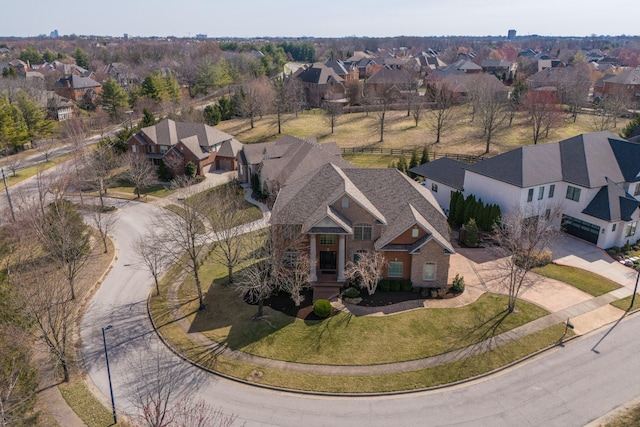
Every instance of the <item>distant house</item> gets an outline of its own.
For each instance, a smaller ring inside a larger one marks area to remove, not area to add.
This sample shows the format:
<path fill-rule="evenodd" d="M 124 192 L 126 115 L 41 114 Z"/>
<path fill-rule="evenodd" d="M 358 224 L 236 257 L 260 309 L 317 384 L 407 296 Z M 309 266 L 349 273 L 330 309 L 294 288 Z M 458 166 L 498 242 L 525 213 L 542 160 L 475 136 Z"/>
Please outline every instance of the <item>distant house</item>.
<path fill-rule="evenodd" d="M 116 62 L 103 66 L 102 73 L 108 77 L 106 78 L 112 78 L 118 82 L 124 89 L 129 90 L 132 85 L 137 85 L 142 83 L 142 80 L 137 74 L 133 73 L 128 65 L 121 63 Z"/>
<path fill-rule="evenodd" d="M 606 78 L 602 79 L 601 94 L 603 98 L 609 95 L 615 94 L 626 98 L 630 107 L 640 108 L 640 67 L 632 69 L 628 69 L 617 75 L 613 75 Z"/>
<path fill-rule="evenodd" d="M 416 89 L 417 85 L 416 81 L 410 73 L 404 69 L 394 68 L 382 68 L 364 82 L 364 88 L 365 96 L 374 96 L 377 94 L 383 94 L 395 93 L 394 97 L 398 98 L 402 97 L 404 92 L 412 89 Z"/>
<path fill-rule="evenodd" d="M 484 59 L 481 63 L 481 67 L 483 72 L 491 73 L 509 78 L 509 76 L 513 76 L 517 69 L 517 63 L 513 63 L 509 61 L 498 59 Z"/>
<path fill-rule="evenodd" d="M 275 232 L 302 237 L 311 262 L 310 271 L 311 282 L 316 287 L 334 283 L 339 286 L 345 279 L 345 266 L 348 261 L 356 261 L 365 252 L 379 252 L 384 256 L 385 262 L 382 275 L 387 280 L 409 280 L 415 288 L 446 288 L 449 284 L 449 259 L 454 250 L 449 240 L 449 228 L 444 214 L 428 191 L 396 169 L 377 169 L 341 168 L 332 163 L 328 163 L 283 187 L 278 194 L 270 220 Z"/>
<path fill-rule="evenodd" d="M 332 100 L 343 100 L 345 97 L 345 92 L 344 79 L 337 74 L 333 68 L 329 67 L 322 63 L 317 62 L 305 69 L 301 70 L 294 74 L 292 78 L 296 78 L 301 82 L 307 104 L 311 107 L 321 107 L 325 101 Z"/>
<path fill-rule="evenodd" d="M 174 173 L 180 174 L 184 172 L 184 166 L 189 162 L 193 162 L 197 167 L 197 174 L 202 175 L 213 170 L 236 170 L 236 154 L 241 150 L 242 144 L 230 135 L 205 124 L 178 122 L 169 119 L 165 119 L 156 125 L 144 128 L 131 136 L 127 142 L 128 151 L 144 155 L 157 167 L 162 159 L 168 167 L 172 168 Z"/>
<path fill-rule="evenodd" d="M 555 209 L 559 210 L 553 224 L 556 228 L 601 247 L 622 246 L 629 241 L 633 245 L 640 237 L 638 226 L 640 219 L 640 161 L 640 143 L 628 142 L 606 131 L 583 134 L 555 143 L 521 147 L 471 165 L 453 165 L 449 167 L 431 167 L 425 174 L 431 182 L 450 185 L 451 190 L 459 186 L 459 175 L 451 172 L 453 167 L 465 169 L 462 190 L 465 195 L 473 194 L 487 203 L 499 205 L 503 213 L 511 213 L 518 207 L 532 207 L 546 216 Z M 432 188 L 427 187 L 437 197 Z M 451 180 L 452 175 L 457 179 Z"/>
<path fill-rule="evenodd" d="M 101 93 L 102 91 L 101 84 L 89 77 L 83 77 L 73 74 L 69 76 L 58 80 L 55 85 L 55 92 L 59 95 L 77 102 L 84 100 L 94 102 Z"/>
<path fill-rule="evenodd" d="M 447 70 L 441 69 L 434 71 L 425 77 L 424 81 L 424 85 L 428 87 L 439 82 L 445 82 L 452 95 L 454 101 L 460 103 L 467 102 L 470 90 L 481 81 L 485 82 L 490 85 L 506 100 L 509 96 L 509 87 L 505 86 L 495 75 L 479 74 L 473 73 L 469 74 L 459 70 Z"/>
<path fill-rule="evenodd" d="M 324 63 L 325 66 L 332 68 L 335 73 L 343 79 L 346 85 L 351 82 L 357 82 L 359 79 L 359 75 L 358 71 L 357 66 L 351 64 L 347 64 L 340 60 L 329 60 Z"/>

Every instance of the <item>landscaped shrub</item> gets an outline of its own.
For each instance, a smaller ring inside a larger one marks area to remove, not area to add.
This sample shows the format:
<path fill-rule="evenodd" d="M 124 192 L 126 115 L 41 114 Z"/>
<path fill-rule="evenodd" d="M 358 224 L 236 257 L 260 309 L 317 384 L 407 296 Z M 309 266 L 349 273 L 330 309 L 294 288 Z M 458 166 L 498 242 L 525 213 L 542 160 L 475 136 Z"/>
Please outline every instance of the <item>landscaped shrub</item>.
<path fill-rule="evenodd" d="M 529 264 L 531 268 L 542 267 L 552 262 L 552 252 L 548 250 L 544 250 L 531 255 L 531 259 L 529 260 Z M 515 259 L 515 263 L 520 266 L 524 265 L 523 264 L 523 259 L 516 255 Z"/>
<path fill-rule="evenodd" d="M 412 290 L 413 289 L 413 285 L 411 281 L 409 280 L 403 280 L 402 282 L 401 280 L 400 290 L 406 292 L 408 292 Z"/>
<path fill-rule="evenodd" d="M 456 274 L 455 278 L 453 279 L 452 288 L 453 291 L 458 294 L 463 292 L 465 288 L 464 277 L 459 275 L 460 274 Z"/>
<path fill-rule="evenodd" d="M 399 291 L 401 286 L 401 285 L 400 281 L 396 280 L 392 280 L 394 281 L 390 281 L 390 290 L 393 291 Z"/>
<path fill-rule="evenodd" d="M 359 296 L 360 295 L 360 291 L 357 289 L 353 287 L 348 287 L 343 293 L 344 296 L 348 298 L 355 298 Z"/>
<path fill-rule="evenodd" d="M 185 176 L 190 177 L 188 178 L 193 178 L 196 176 L 197 170 L 197 165 L 190 161 L 185 164 L 184 169 Z"/>
<path fill-rule="evenodd" d="M 386 279 L 382 279 L 378 284 L 377 289 L 383 292 L 388 292 L 390 289 L 390 281 Z"/>
<path fill-rule="evenodd" d="M 319 299 L 314 302 L 313 307 L 314 314 L 315 314 L 320 317 L 324 318 L 328 317 L 331 313 L 333 309 L 329 301 L 324 299 Z"/>
<path fill-rule="evenodd" d="M 466 231 L 465 236 L 464 242 L 465 246 L 470 248 L 474 248 L 478 246 L 478 228 L 476 222 L 474 218 L 470 218 L 464 226 Z"/>

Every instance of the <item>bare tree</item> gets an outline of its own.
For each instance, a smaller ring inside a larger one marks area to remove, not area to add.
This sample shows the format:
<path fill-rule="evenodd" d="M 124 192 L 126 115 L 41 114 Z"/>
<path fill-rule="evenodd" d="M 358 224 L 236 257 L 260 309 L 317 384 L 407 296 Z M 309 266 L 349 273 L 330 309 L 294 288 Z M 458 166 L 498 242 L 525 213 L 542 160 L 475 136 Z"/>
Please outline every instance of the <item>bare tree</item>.
<path fill-rule="evenodd" d="M 87 176 L 89 180 L 93 182 L 95 188 L 97 188 L 101 207 L 104 207 L 104 201 L 103 196 L 106 194 L 112 178 L 113 170 L 118 166 L 118 158 L 112 146 L 108 144 L 104 144 L 98 146 L 87 158 Z"/>
<path fill-rule="evenodd" d="M 69 286 L 70 294 L 72 300 L 76 298 L 75 283 L 78 275 L 88 260 L 91 254 L 90 237 L 89 232 L 80 215 L 70 202 L 63 200 L 57 200 L 48 205 L 43 218 L 35 212 L 30 218 L 32 226 L 42 246 L 54 264 L 58 266 L 65 277 Z"/>
<path fill-rule="evenodd" d="M 485 137 L 486 145 L 485 154 L 489 153 L 492 138 L 497 132 L 503 128 L 508 118 L 507 90 L 493 75 L 482 74 L 470 80 L 469 84 L 473 86 L 468 89 L 472 96 L 472 103 L 475 113 L 479 116 L 480 120 L 479 125 L 483 127 L 483 132 L 482 136 Z"/>
<path fill-rule="evenodd" d="M 156 289 L 156 295 L 160 295 L 159 280 L 162 270 L 168 265 L 168 258 L 165 252 L 165 248 L 160 239 L 161 237 L 154 228 L 149 228 L 145 234 L 136 238 L 133 244 L 134 249 L 137 255 L 153 277 Z"/>
<path fill-rule="evenodd" d="M 624 87 L 616 87 L 615 89 L 604 95 L 597 105 L 596 114 L 593 121 L 595 129 L 600 131 L 609 129 L 611 127 L 616 128 L 618 117 L 624 113 L 632 102 Z"/>
<path fill-rule="evenodd" d="M 125 158 L 124 161 L 126 169 L 124 173 L 127 179 L 134 185 L 136 197 L 140 198 L 142 189 L 153 183 L 156 179 L 154 166 L 151 163 L 145 156 L 135 153 L 128 153 Z"/>
<path fill-rule="evenodd" d="M 273 91 L 268 79 L 266 77 L 262 77 L 246 84 L 241 87 L 240 104 L 240 110 L 243 117 L 249 118 L 251 129 L 254 129 L 254 121 L 256 117 L 263 115 L 266 110 L 268 105 L 273 97 Z"/>
<path fill-rule="evenodd" d="M 103 245 L 104 253 L 108 253 L 108 245 L 107 245 L 109 233 L 112 231 L 118 219 L 118 218 L 113 212 L 105 211 L 105 209 L 97 206 L 92 208 L 93 210 L 90 216 L 91 221 L 97 230 Z"/>
<path fill-rule="evenodd" d="M 15 178 L 17 171 L 21 166 L 24 159 L 24 154 L 21 152 L 13 154 L 7 157 L 4 163 L 4 167 L 5 165 L 11 172 Z"/>
<path fill-rule="evenodd" d="M 342 105 L 339 103 L 328 101 L 324 101 L 323 107 L 325 114 L 325 121 L 331 128 L 331 133 L 334 134 L 334 129 L 337 125 L 338 119 L 342 113 L 343 109 Z"/>
<path fill-rule="evenodd" d="M 310 281 L 310 274 L 311 262 L 307 251 L 302 248 L 294 248 L 296 247 L 285 250 L 282 267 L 279 270 L 279 286 L 290 294 L 295 306 L 299 306 L 304 300 L 303 291 L 311 286 Z"/>
<path fill-rule="evenodd" d="M 455 100 L 449 83 L 445 81 L 440 81 L 427 87 L 427 98 L 433 103 L 431 109 L 427 111 L 427 121 L 428 125 L 436 134 L 436 143 L 440 142 L 442 134 L 449 130 L 457 121 L 457 115 L 454 110 Z"/>
<path fill-rule="evenodd" d="M 562 102 L 568 105 L 573 118 L 573 122 L 576 122 L 578 114 L 587 101 L 588 95 L 592 84 L 586 64 L 583 66 L 575 66 L 573 72 L 567 82 L 564 83 L 560 89 Z"/>
<path fill-rule="evenodd" d="M 367 289 L 369 295 L 374 295 L 378 283 L 382 275 L 382 270 L 385 262 L 384 257 L 381 252 L 373 252 L 360 253 L 356 262 L 349 261 L 345 267 L 345 278 L 351 282 L 356 284 L 360 287 Z"/>
<path fill-rule="evenodd" d="M 562 123 L 563 117 L 563 110 L 559 108 L 557 99 L 552 93 L 545 91 L 539 91 L 531 90 L 526 93 L 522 108 L 529 116 L 530 127 L 534 144 L 536 145 L 540 138 L 544 134 L 546 138 L 551 128 L 558 126 Z"/>
<path fill-rule="evenodd" d="M 243 193 L 236 180 L 208 191 L 206 195 L 209 205 L 215 207 L 208 210 L 207 214 L 211 228 L 211 234 L 217 249 L 212 252 L 212 259 L 227 268 L 229 284 L 234 282 L 233 271 L 235 266 L 242 260 L 244 237 L 246 231 L 243 226 L 248 222 L 248 212 Z"/>
<path fill-rule="evenodd" d="M 350 106 L 358 105 L 361 103 L 362 93 L 362 87 L 361 83 L 357 80 L 350 80 L 346 85 L 346 96 Z"/>
<path fill-rule="evenodd" d="M 531 285 L 526 279 L 529 272 L 534 268 L 540 266 L 544 253 L 555 234 L 552 225 L 558 211 L 557 207 L 546 209 L 540 206 L 529 207 L 517 206 L 512 213 L 503 215 L 502 222 L 494 227 L 494 240 L 496 245 L 494 249 L 500 257 L 500 263 L 497 268 L 498 280 L 508 296 L 508 310 L 511 314 L 515 309 L 517 300 L 522 291 Z"/>
<path fill-rule="evenodd" d="M 204 222 L 208 205 L 205 197 L 194 197 L 194 192 L 186 193 L 193 197 L 186 197 L 178 202 L 176 213 L 169 210 L 165 210 L 152 220 L 153 227 L 162 231 L 160 240 L 164 249 L 174 263 L 178 264 L 193 277 L 199 301 L 199 309 L 204 309 L 204 300 L 200 276 L 201 260 L 202 255 L 208 250 L 211 239 Z"/>
<path fill-rule="evenodd" d="M 377 117 L 375 124 L 380 136 L 379 143 L 384 141 L 385 122 L 387 110 L 390 110 L 391 105 L 395 100 L 395 92 L 393 88 L 385 88 L 374 92 L 367 97 L 367 103 L 375 109 Z"/>
<path fill-rule="evenodd" d="M 189 374 L 185 370 L 184 365 L 169 358 L 157 350 L 155 355 L 150 356 L 148 352 L 138 354 L 129 364 L 126 385 L 132 398 L 131 404 L 138 410 L 130 416 L 143 426 L 152 427 L 229 427 L 234 426 L 237 416 L 224 414 L 221 409 L 214 409 L 202 400 L 194 400 L 186 395 L 181 395 L 181 385 Z"/>
<path fill-rule="evenodd" d="M 35 273 L 43 270 L 34 268 L 34 264 L 27 264 L 21 273 L 13 276 L 15 281 L 14 286 L 19 286 L 22 301 L 26 308 L 26 312 L 32 321 L 37 335 L 47 346 L 57 365 L 61 369 L 64 381 L 68 381 L 70 376 L 70 367 L 73 350 L 71 340 L 74 325 L 78 317 L 78 307 L 69 287 L 60 285 L 61 274 L 57 270 L 51 269 L 45 274 L 39 274 Z"/>
<path fill-rule="evenodd" d="M 50 138 L 39 140 L 36 147 L 37 151 L 43 155 L 45 159 L 45 162 L 49 162 L 49 159 L 53 151 L 56 147 L 55 140 Z"/>

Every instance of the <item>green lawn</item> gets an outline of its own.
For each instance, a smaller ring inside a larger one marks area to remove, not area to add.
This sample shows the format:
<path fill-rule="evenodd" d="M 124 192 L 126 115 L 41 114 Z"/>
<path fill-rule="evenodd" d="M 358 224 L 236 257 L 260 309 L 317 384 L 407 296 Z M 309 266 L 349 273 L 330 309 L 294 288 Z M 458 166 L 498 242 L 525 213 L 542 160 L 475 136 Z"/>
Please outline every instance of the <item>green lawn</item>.
<path fill-rule="evenodd" d="M 617 289 L 622 286 L 602 276 L 578 268 L 553 264 L 549 264 L 545 266 L 531 270 L 537 274 L 567 283 L 593 296 L 599 296 Z"/>
<path fill-rule="evenodd" d="M 84 381 L 77 379 L 68 383 L 64 383 L 59 385 L 60 392 L 67 403 L 71 408 L 82 420 L 88 427 L 100 427 L 113 426 L 113 416 L 111 410 L 106 407 L 94 397 L 93 393 L 89 391 Z M 124 426 L 129 424 L 120 422 L 116 425 Z"/>
<path fill-rule="evenodd" d="M 640 309 L 640 295 L 636 295 L 636 297 L 633 306 L 634 307 L 630 307 L 632 298 L 632 295 L 613 302 L 610 304 L 622 310 L 632 312 Z"/>

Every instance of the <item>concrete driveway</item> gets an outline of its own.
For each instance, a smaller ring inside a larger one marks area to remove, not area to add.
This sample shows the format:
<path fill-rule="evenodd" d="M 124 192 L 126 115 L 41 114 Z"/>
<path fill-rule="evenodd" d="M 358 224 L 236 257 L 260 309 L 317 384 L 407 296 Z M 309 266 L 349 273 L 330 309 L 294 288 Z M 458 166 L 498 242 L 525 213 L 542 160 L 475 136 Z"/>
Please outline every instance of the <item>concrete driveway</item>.
<path fill-rule="evenodd" d="M 633 288 L 636 281 L 637 273 L 631 268 L 625 266 L 609 257 L 605 251 L 590 243 L 564 233 L 557 233 L 557 237 L 551 246 L 553 261 L 558 264 L 576 267 L 598 274 L 611 280 L 623 286 Z"/>

